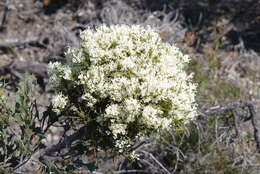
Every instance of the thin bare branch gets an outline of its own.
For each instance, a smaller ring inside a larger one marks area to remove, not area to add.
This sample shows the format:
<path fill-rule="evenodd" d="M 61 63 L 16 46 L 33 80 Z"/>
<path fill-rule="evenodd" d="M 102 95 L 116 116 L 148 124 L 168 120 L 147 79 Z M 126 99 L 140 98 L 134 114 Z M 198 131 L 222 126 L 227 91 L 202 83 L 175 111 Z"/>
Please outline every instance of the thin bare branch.
<path fill-rule="evenodd" d="M 71 135 L 70 136 L 66 136 L 63 141 L 44 150 L 44 153 L 41 155 L 50 155 L 65 148 L 70 147 L 73 142 L 77 140 L 79 140 L 85 137 L 87 133 L 86 134 L 87 130 L 87 128 L 88 127 L 85 126 L 81 127 L 78 131 Z"/>
<path fill-rule="evenodd" d="M 35 63 L 26 61 L 22 61 L 16 60 L 8 67 L 7 67 L 9 71 L 13 73 L 19 77 L 22 76 L 19 74 L 22 74 L 26 72 L 32 73 L 38 76 L 43 77 L 47 77 L 47 65 L 43 63 Z"/>
<path fill-rule="evenodd" d="M 254 106 L 250 103 L 249 102 L 248 106 L 250 114 L 252 118 L 251 121 L 252 121 L 252 125 L 254 129 L 254 136 L 256 143 L 259 154 L 260 152 L 260 118 L 256 118 L 259 117 L 259 113 L 257 117 L 257 115 L 255 111 Z"/>
<path fill-rule="evenodd" d="M 168 174 L 171 174 L 171 172 L 169 172 L 157 159 L 153 156 L 154 155 L 150 153 L 145 151 L 140 151 L 142 152 L 149 155 L 163 170 Z"/>
<path fill-rule="evenodd" d="M 237 137 L 240 133 L 240 127 L 239 129 L 240 125 L 240 123 L 239 125 L 240 121 L 239 116 L 236 110 L 232 110 L 232 114 L 234 119 L 234 122 L 236 134 Z"/>
<path fill-rule="evenodd" d="M 252 103 L 249 101 L 240 100 L 240 101 L 228 103 L 229 104 L 218 105 L 210 108 L 204 111 L 203 110 L 201 114 L 205 116 L 215 116 L 217 114 L 222 113 L 227 111 L 231 111 L 231 110 L 244 107 L 248 107 L 249 103 L 250 104 Z M 247 121 L 251 119 L 250 116 L 249 118 L 247 118 L 243 121 Z"/>
<path fill-rule="evenodd" d="M 150 173 L 144 170 L 122 170 L 120 171 L 115 172 L 115 174 L 119 174 L 128 173 L 139 173 L 137 172 L 144 173 Z"/>
<path fill-rule="evenodd" d="M 27 37 L 29 38 L 21 39 L 15 38 L 11 38 L 5 39 L 0 41 L 0 49 L 2 49 L 7 48 L 20 46 L 28 44 L 36 43 L 40 43 L 40 38 L 38 37 Z"/>
<path fill-rule="evenodd" d="M 8 18 L 10 11 L 9 4 L 9 0 L 6 0 L 4 6 L 5 6 L 3 15 L 0 27 L 0 30 L 2 27 L 3 29 L 6 23 L 7 25 Z"/>
<path fill-rule="evenodd" d="M 238 118 L 237 119 L 238 115 L 236 109 L 240 108 L 247 107 L 249 111 L 249 116 L 245 118 L 243 118 L 243 121 L 246 121 L 251 120 L 252 125 L 254 129 L 254 136 L 256 143 L 257 148 L 259 153 L 260 153 L 260 118 L 256 118 L 259 117 L 256 113 L 254 106 L 251 101 L 243 100 L 245 101 L 241 100 L 237 102 L 233 102 L 225 105 L 220 105 L 212 107 L 203 112 L 202 112 L 200 116 L 212 117 L 216 116 L 216 114 L 222 113 L 227 111 L 231 111 L 236 118 L 235 119 L 235 124 L 237 124 Z"/>

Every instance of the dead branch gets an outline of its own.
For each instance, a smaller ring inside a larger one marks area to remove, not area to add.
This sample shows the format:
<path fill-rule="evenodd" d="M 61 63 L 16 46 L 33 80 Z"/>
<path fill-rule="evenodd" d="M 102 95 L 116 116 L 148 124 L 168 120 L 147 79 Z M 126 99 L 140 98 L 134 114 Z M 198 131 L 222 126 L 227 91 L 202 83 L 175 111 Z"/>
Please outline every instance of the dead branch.
<path fill-rule="evenodd" d="M 217 114 L 225 112 L 230 111 L 232 112 L 234 117 L 236 117 L 235 120 L 235 125 L 238 130 L 237 123 L 238 125 L 238 115 L 236 109 L 241 108 L 247 107 L 249 111 L 249 116 L 243 119 L 243 121 L 246 121 L 251 120 L 252 125 L 254 130 L 254 136 L 256 143 L 257 148 L 259 153 L 260 153 L 260 118 L 257 117 L 260 117 L 260 116 L 256 114 L 256 112 L 254 106 L 251 101 L 247 101 L 239 100 L 241 101 L 234 102 L 224 105 L 220 105 L 212 107 L 201 113 L 201 115 L 199 115 L 199 118 L 201 118 L 201 116 L 212 117 L 216 116 Z"/>
<path fill-rule="evenodd" d="M 37 76 L 43 77 L 47 77 L 47 65 L 43 63 L 38 63 L 26 61 L 14 60 L 12 64 L 8 67 L 7 66 L 8 71 L 9 71 L 19 77 L 26 72 L 28 72 L 36 75 Z"/>
<path fill-rule="evenodd" d="M 240 123 L 239 125 L 240 121 L 239 116 L 237 111 L 236 110 L 232 110 L 232 114 L 234 119 L 235 130 L 236 132 L 236 136 L 239 136 L 240 132 Z"/>
<path fill-rule="evenodd" d="M 152 156 L 154 155 L 149 152 L 142 150 L 140 152 L 144 153 L 144 154 L 149 156 L 152 160 L 154 160 L 156 164 L 160 166 L 165 173 L 170 174 L 172 173 L 170 172 L 166 169 L 166 167 L 162 166 L 164 165 L 157 160 L 154 156 Z"/>
<path fill-rule="evenodd" d="M 128 173 L 149 173 L 147 171 L 143 170 L 122 170 L 115 172 L 115 174 L 119 174 Z"/>
<path fill-rule="evenodd" d="M 250 114 L 252 117 L 251 121 L 254 129 L 254 136 L 256 143 L 259 154 L 260 152 L 260 116 L 256 114 L 254 107 L 252 104 L 249 104 L 248 106 Z"/>
<path fill-rule="evenodd" d="M 40 43 L 40 40 L 42 40 L 38 37 L 27 37 L 29 38 L 21 39 L 15 38 L 11 38 L 5 39 L 0 41 L 0 49 L 4 49 L 12 47 L 23 46 L 27 44 L 33 44 Z"/>
<path fill-rule="evenodd" d="M 7 24 L 7 22 L 10 10 L 9 7 L 9 0 L 6 0 L 5 3 L 4 11 L 1 23 L 0 28 L 0 29 L 4 29 L 6 24 Z"/>
<path fill-rule="evenodd" d="M 64 139 L 57 144 L 54 145 L 50 147 L 48 147 L 44 149 L 37 155 L 39 160 L 43 162 L 43 163 L 47 161 L 54 160 L 58 160 L 56 159 L 60 157 L 58 156 L 53 155 L 57 152 L 59 152 L 63 149 L 68 148 L 70 148 L 73 142 L 84 139 L 89 131 L 87 126 L 83 126 L 77 131 L 71 135 L 69 136 L 65 136 Z M 49 158 L 50 156 L 51 158 L 51 159 Z"/>
<path fill-rule="evenodd" d="M 78 131 L 73 134 L 69 136 L 66 136 L 64 139 L 64 140 L 57 144 L 52 146 L 51 147 L 46 149 L 44 153 L 44 155 L 50 155 L 67 147 L 70 147 L 74 141 L 79 140 L 85 137 L 87 131 L 87 127 L 86 126 L 82 126 L 84 127 L 81 127 Z"/>
<path fill-rule="evenodd" d="M 251 104 L 250 101 L 246 101 L 240 100 L 240 101 L 228 103 L 229 104 L 218 105 L 210 108 L 205 111 L 202 111 L 202 116 L 214 117 L 217 114 L 222 113 L 228 111 L 232 111 L 234 109 L 246 107 L 248 107 L 249 104 Z M 250 118 L 247 118 L 247 120 L 250 120 Z"/>

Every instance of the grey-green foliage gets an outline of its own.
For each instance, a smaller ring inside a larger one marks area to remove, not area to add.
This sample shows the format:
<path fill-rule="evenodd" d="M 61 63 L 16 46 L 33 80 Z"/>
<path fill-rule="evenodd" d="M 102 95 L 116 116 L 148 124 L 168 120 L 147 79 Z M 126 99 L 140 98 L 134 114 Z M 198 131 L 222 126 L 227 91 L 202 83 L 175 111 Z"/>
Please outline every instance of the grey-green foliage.
<path fill-rule="evenodd" d="M 37 109 L 36 101 L 32 100 L 33 96 L 33 92 L 35 79 L 32 75 L 26 75 L 24 79 L 19 83 L 17 91 L 15 95 L 15 101 L 10 101 L 9 94 L 5 92 L 4 88 L 1 88 L 0 105 L 0 173 L 9 173 L 15 170 L 21 164 L 25 161 L 30 158 L 30 157 L 40 144 L 41 134 L 41 127 L 37 126 L 36 121 L 39 117 L 39 113 Z"/>

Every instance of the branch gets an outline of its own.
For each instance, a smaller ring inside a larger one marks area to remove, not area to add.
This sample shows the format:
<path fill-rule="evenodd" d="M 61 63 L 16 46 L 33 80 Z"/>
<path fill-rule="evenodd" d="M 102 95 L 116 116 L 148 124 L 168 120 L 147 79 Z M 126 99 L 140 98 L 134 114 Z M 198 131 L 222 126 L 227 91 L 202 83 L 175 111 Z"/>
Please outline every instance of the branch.
<path fill-rule="evenodd" d="M 153 156 L 154 155 L 150 153 L 143 150 L 141 152 L 149 156 L 154 160 L 156 164 L 160 166 L 165 172 L 165 173 L 170 174 L 172 174 L 166 169 L 167 168 L 162 165 L 164 164 L 162 164 Z"/>
<path fill-rule="evenodd" d="M 1 41 L 0 44 L 0 49 L 5 49 L 11 47 L 15 47 L 25 45 L 27 44 L 40 43 L 40 38 L 38 37 L 31 37 L 24 39 L 12 38 L 6 39 Z"/>
<path fill-rule="evenodd" d="M 63 141 L 59 142 L 59 143 L 48 148 L 44 150 L 43 156 L 44 155 L 50 155 L 65 148 L 70 147 L 73 142 L 77 140 L 79 140 L 85 137 L 86 137 L 87 129 L 87 128 L 88 127 L 84 126 L 82 127 L 76 132 L 69 136 L 66 136 Z"/>
<path fill-rule="evenodd" d="M 256 143 L 259 154 L 260 152 L 260 114 L 256 115 L 256 113 L 253 105 L 252 104 L 248 104 L 249 111 L 252 118 L 251 120 L 254 130 L 254 136 Z"/>
<path fill-rule="evenodd" d="M 240 100 L 240 101 L 228 103 L 229 104 L 219 105 L 215 106 L 210 108 L 205 111 L 202 111 L 202 115 L 204 116 L 208 116 L 211 117 L 216 115 L 217 114 L 222 113 L 227 111 L 231 111 L 238 108 L 248 107 L 249 103 L 250 105 L 251 103 L 250 101 L 246 101 Z M 250 120 L 252 118 L 246 118 L 244 121 Z"/>
<path fill-rule="evenodd" d="M 43 63 L 37 63 L 26 61 L 24 61 L 14 60 L 12 64 L 8 67 L 6 68 L 11 72 L 15 74 L 15 75 L 19 77 L 21 76 L 20 73 L 22 73 L 22 74 L 26 72 L 32 73 L 40 77 L 47 77 L 47 65 Z"/>
<path fill-rule="evenodd" d="M 116 171 L 115 174 L 119 174 L 128 173 L 149 173 L 147 171 L 143 170 L 119 170 L 121 171 Z"/>
<path fill-rule="evenodd" d="M 77 131 L 71 135 L 63 137 L 65 138 L 57 144 L 53 145 L 50 147 L 45 148 L 38 152 L 38 154 L 35 154 L 35 158 L 37 158 L 42 162 L 44 163 L 48 161 L 58 160 L 56 159 L 60 157 L 58 157 L 54 156 L 55 153 L 60 151 L 66 148 L 70 148 L 73 142 L 78 141 L 76 140 L 81 140 L 87 137 L 87 132 L 89 132 L 90 131 L 88 127 L 87 126 L 83 126 Z"/>
<path fill-rule="evenodd" d="M 236 111 L 237 108 L 240 108 L 247 107 L 249 111 L 249 117 L 243 119 L 243 121 L 246 121 L 251 120 L 252 125 L 254 130 L 254 136 L 256 143 L 257 148 L 259 153 L 260 153 L 260 117 L 259 113 L 257 116 L 254 106 L 251 101 L 245 101 L 241 100 L 237 102 L 233 102 L 229 104 L 224 105 L 220 105 L 212 107 L 201 113 L 201 115 L 199 115 L 199 119 L 202 116 L 211 117 L 215 116 L 220 113 L 222 113 L 227 111 L 231 111 L 232 112 L 234 117 L 236 117 L 235 119 L 235 123 L 236 125 L 238 121 L 238 115 Z M 237 124 L 236 126 L 237 129 Z"/>
<path fill-rule="evenodd" d="M 0 32 L 2 29 L 3 31 L 5 27 L 3 26 L 7 24 L 8 17 L 10 12 L 9 4 L 9 0 L 6 0 L 5 3 L 4 7 L 4 11 L 2 19 L 0 26 Z"/>

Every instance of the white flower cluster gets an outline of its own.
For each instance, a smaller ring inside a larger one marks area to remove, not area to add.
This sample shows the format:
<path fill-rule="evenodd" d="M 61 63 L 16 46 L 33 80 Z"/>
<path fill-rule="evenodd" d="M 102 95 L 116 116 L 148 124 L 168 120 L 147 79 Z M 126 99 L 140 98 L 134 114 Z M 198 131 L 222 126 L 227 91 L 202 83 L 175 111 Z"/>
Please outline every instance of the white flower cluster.
<path fill-rule="evenodd" d="M 68 101 L 68 97 L 65 96 L 61 93 L 58 94 L 53 97 L 51 102 L 52 102 L 54 110 L 55 111 L 58 113 L 60 113 L 60 111 L 66 107 Z"/>
<path fill-rule="evenodd" d="M 184 72 L 184 67 L 189 61 L 189 57 L 181 52 L 176 46 L 164 43 L 156 32 L 149 27 L 118 25 L 114 26 L 101 26 L 95 30 L 87 29 L 81 33 L 82 42 L 79 48 L 69 49 L 66 54 L 69 59 L 67 66 L 59 63 L 54 63 L 50 64 L 50 69 L 51 79 L 65 96 L 70 94 L 65 94 L 61 81 L 66 81 L 66 83 L 71 83 L 70 88 L 81 87 L 82 94 L 80 97 L 88 109 L 98 114 L 96 120 L 102 125 L 108 125 L 109 130 L 107 134 L 112 134 L 116 146 L 121 148 L 133 137 L 137 135 L 142 135 L 152 130 L 156 131 L 159 128 L 166 129 L 176 125 L 177 123 L 191 121 L 196 115 L 197 106 L 195 100 L 196 85 L 191 82 L 190 77 Z M 57 107 L 64 108 L 67 102 L 64 96 L 60 96 L 52 101 Z"/>
<path fill-rule="evenodd" d="M 57 85 L 60 81 L 61 80 L 60 77 L 63 77 L 63 79 L 70 80 L 72 80 L 72 73 L 70 67 L 66 66 L 63 66 L 60 62 L 56 62 L 52 63 L 53 62 L 49 63 L 49 67 L 50 81 L 55 84 L 56 83 Z"/>

